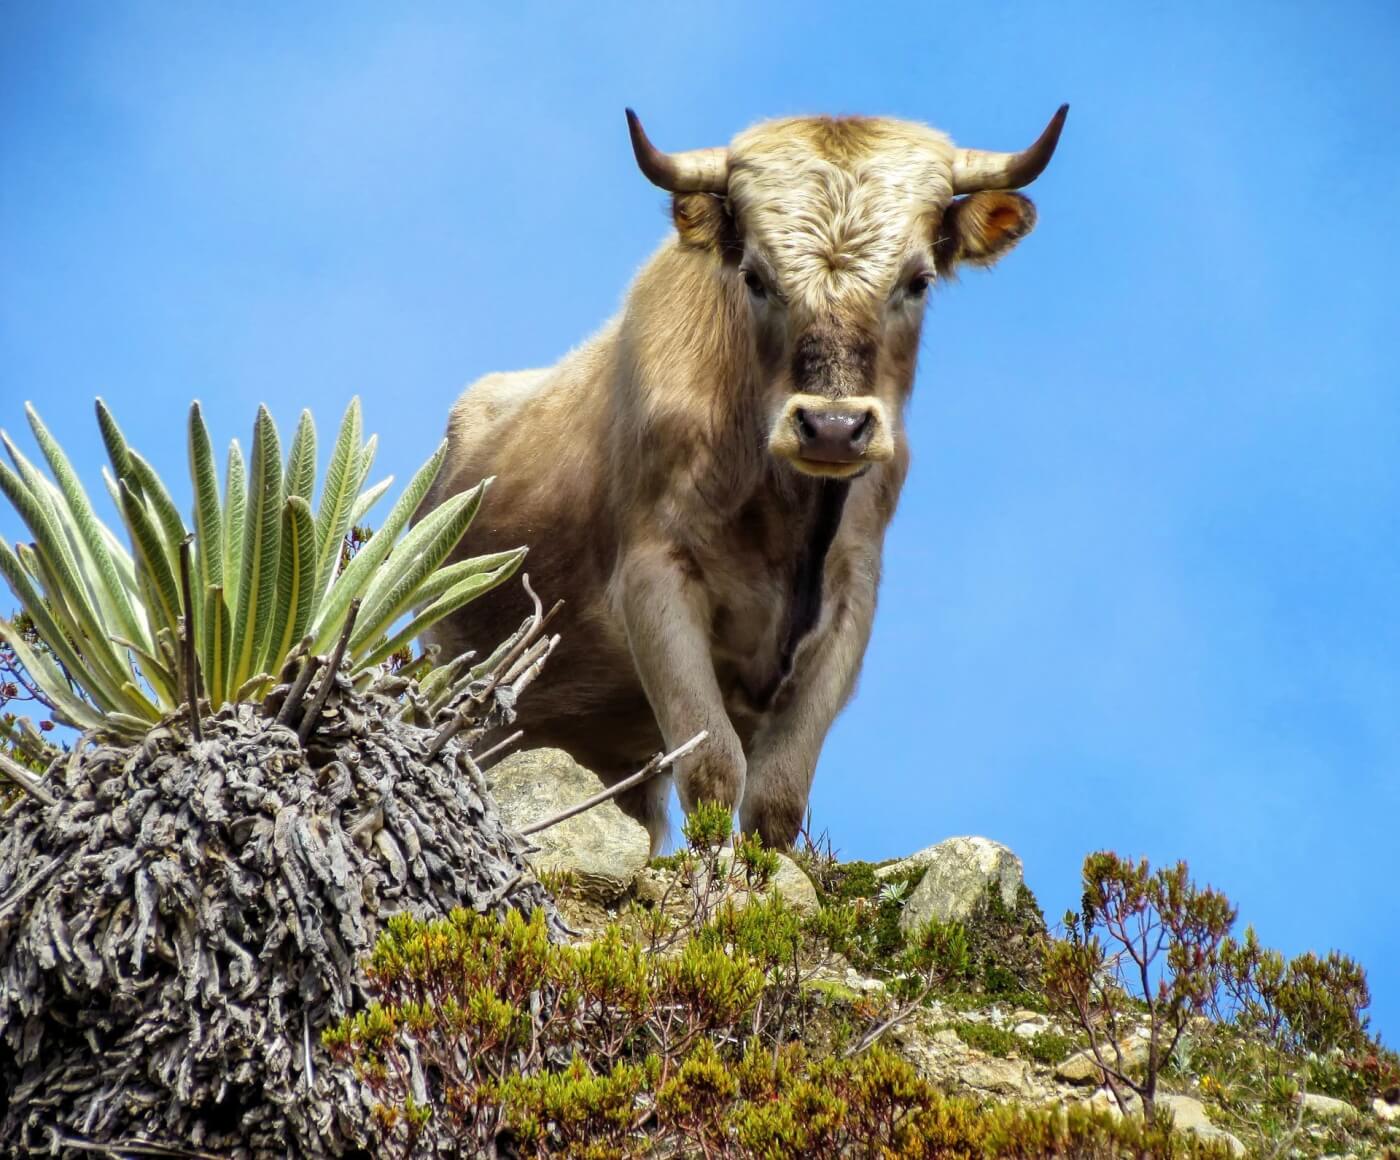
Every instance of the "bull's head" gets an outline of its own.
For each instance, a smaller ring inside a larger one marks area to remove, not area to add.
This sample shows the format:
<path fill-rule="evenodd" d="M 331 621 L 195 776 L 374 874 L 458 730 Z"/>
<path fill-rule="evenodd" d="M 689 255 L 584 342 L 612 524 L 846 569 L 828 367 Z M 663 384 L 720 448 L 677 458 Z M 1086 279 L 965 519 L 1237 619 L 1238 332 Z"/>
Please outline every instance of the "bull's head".
<path fill-rule="evenodd" d="M 1037 141 L 1019 154 L 955 148 L 945 135 L 918 124 L 880 119 L 801 118 L 762 124 L 738 136 L 730 146 L 667 154 L 653 147 L 631 109 L 626 114 L 637 162 L 649 180 L 673 194 L 673 214 L 683 245 L 714 252 L 732 293 L 747 298 L 759 375 L 768 399 L 768 449 L 806 474 L 847 479 L 894 455 L 905 397 L 910 390 L 927 290 L 963 262 L 991 265 L 1031 230 L 1037 216 L 1030 200 L 1013 191 L 1035 180 L 1052 158 L 1067 113 L 1062 105 Z"/>

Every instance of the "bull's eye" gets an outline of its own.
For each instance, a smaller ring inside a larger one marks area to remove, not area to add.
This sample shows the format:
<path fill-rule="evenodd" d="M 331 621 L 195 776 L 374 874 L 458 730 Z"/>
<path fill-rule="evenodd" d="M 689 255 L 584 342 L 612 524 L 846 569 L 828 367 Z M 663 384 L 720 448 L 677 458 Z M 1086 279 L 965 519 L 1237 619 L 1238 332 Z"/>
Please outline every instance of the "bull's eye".
<path fill-rule="evenodd" d="M 906 287 L 907 294 L 912 298 L 920 298 L 924 296 L 930 284 L 930 276 L 925 273 L 921 273 L 911 278 Z"/>
<path fill-rule="evenodd" d="M 746 287 L 753 296 L 758 299 L 764 299 L 767 295 L 767 290 L 761 278 L 753 271 L 749 269 L 741 270 Z"/>

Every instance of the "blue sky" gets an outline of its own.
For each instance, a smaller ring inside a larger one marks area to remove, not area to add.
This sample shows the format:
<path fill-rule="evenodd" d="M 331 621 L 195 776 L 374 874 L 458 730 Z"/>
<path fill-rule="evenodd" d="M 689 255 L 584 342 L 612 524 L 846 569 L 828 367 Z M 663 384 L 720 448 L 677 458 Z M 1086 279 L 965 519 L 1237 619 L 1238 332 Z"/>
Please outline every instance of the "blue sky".
<path fill-rule="evenodd" d="M 351 393 L 360 393 L 386 469 L 402 479 L 431 449 L 460 387 L 484 371 L 550 363 L 613 313 L 631 276 L 667 230 L 664 199 L 634 171 L 621 112 L 633 104 L 663 148 L 719 144 L 757 118 L 799 112 L 878 112 L 931 121 L 968 145 L 1013 149 L 1030 141 L 1061 100 L 1073 105 L 1059 155 L 1033 192 L 1039 229 L 992 274 L 972 273 L 934 296 L 909 423 L 916 461 L 888 543 L 881 606 L 859 693 L 830 736 L 815 785 L 815 815 L 845 856 L 892 857 L 954 834 L 984 833 L 1013 847 L 1052 919 L 1077 900 L 1081 857 L 1096 848 L 1190 863 L 1196 875 L 1228 892 L 1265 941 L 1287 950 L 1342 948 L 1370 968 L 1378 1027 L 1400 1039 L 1400 615 L 1400 340 L 1397 336 L 1400 12 L 1393 4 L 949 5 L 926 1 L 847 10 L 815 4 L 282 6 L 5 4 L 0 26 L 0 424 L 17 433 L 31 398 L 100 491 L 92 397 L 100 392 L 158 468 L 182 476 L 184 411 L 199 396 L 214 431 L 245 438 L 259 401 L 288 429 L 306 405 L 327 435 Z"/>

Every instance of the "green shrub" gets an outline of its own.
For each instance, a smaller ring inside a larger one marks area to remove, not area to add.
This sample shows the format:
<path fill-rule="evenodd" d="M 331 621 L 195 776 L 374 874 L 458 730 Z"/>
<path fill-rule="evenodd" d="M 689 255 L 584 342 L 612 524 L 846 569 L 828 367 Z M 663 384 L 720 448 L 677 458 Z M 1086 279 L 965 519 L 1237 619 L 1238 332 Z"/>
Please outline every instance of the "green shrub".
<path fill-rule="evenodd" d="M 1065 1060 L 1078 1049 L 1078 1045 L 1074 1039 L 1061 1033 L 1050 1030 L 1042 1030 L 1023 1043 L 1022 1050 L 1027 1057 L 1046 1066 L 1055 1066 Z"/>
<path fill-rule="evenodd" d="M 1005 1057 L 1017 1054 L 1022 1045 L 1020 1038 L 1013 1032 L 985 1022 L 960 1022 L 953 1025 L 956 1034 L 967 1045 L 985 1053 L 1000 1057 Z"/>
<path fill-rule="evenodd" d="M 324 1035 L 334 1059 L 353 1068 L 381 1100 L 376 1114 L 381 1150 L 400 1155 L 502 1154 L 604 1160 L 700 1153 L 715 1160 L 795 1156 L 986 1157 L 1226 1157 L 1228 1149 L 1171 1139 L 1165 1132 L 1078 1110 L 991 1108 L 941 1094 L 906 1062 L 879 1046 L 815 1055 L 783 1027 L 754 1018 L 783 985 L 781 970 L 802 925 L 782 908 L 753 903 L 738 912 L 729 905 L 677 955 L 655 956 L 613 928 L 584 948 L 551 944 L 542 918 L 495 920 L 460 911 L 433 923 L 394 918 L 367 967 L 376 1004 Z M 416 1074 L 430 1097 L 425 1105 L 412 1098 Z"/>

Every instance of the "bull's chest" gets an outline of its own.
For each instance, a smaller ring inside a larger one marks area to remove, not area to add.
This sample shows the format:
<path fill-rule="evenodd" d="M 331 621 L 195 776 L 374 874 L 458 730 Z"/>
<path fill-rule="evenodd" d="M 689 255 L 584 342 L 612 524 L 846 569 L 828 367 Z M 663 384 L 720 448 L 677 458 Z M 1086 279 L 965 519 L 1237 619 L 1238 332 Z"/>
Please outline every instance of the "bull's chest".
<path fill-rule="evenodd" d="M 737 724 L 746 719 L 760 720 L 781 702 L 803 659 L 830 622 L 839 584 L 831 566 L 831 550 L 839 528 L 848 488 L 843 482 L 819 484 L 810 502 L 795 509 L 773 504 L 741 515 L 726 553 L 709 573 L 712 616 L 711 641 L 716 673 L 727 707 Z"/>

